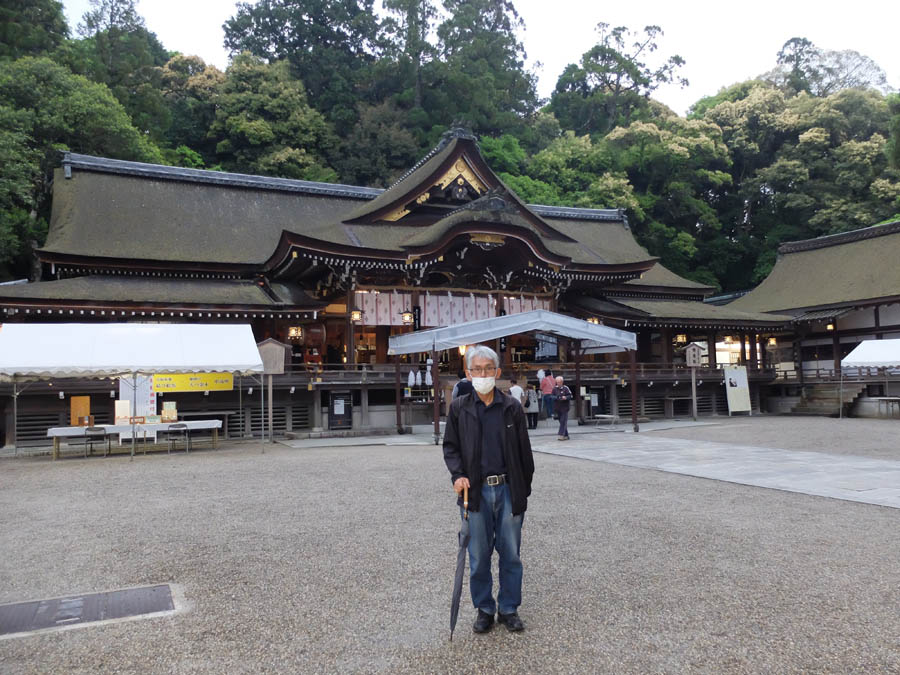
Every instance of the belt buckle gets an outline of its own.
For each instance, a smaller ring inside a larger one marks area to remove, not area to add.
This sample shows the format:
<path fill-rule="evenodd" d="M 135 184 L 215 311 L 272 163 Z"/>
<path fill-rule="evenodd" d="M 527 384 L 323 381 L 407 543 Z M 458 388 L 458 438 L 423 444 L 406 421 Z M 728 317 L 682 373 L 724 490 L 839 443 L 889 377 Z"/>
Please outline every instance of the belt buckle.
<path fill-rule="evenodd" d="M 486 482 L 488 486 L 498 486 L 502 481 L 502 477 L 499 475 L 494 475 L 486 477 Z"/>

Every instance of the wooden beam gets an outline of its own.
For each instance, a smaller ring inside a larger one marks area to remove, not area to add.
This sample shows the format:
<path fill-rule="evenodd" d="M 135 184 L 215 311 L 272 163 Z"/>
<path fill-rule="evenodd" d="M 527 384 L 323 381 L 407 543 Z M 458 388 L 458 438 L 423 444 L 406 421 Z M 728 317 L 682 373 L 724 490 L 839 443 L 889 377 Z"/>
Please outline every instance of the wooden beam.
<path fill-rule="evenodd" d="M 636 354 L 634 350 L 629 351 L 630 363 L 631 393 L 632 423 L 634 432 L 639 432 L 639 428 L 637 418 L 637 379 Z"/>

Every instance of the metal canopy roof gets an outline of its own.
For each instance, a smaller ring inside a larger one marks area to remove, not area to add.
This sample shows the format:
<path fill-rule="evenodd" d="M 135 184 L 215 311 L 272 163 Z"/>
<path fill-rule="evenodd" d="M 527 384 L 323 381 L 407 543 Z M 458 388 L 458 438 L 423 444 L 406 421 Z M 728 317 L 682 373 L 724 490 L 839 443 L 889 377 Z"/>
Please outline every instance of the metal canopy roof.
<path fill-rule="evenodd" d="M 587 341 L 582 345 L 593 353 L 626 351 L 636 349 L 636 334 L 545 310 L 527 312 L 473 321 L 457 325 L 426 330 L 390 337 L 388 354 L 395 355 L 453 348 L 531 331 L 538 331 Z"/>
<path fill-rule="evenodd" d="M 889 367 L 894 368 L 900 366 L 900 338 L 899 339 L 864 340 L 841 361 L 842 367 Z"/>
<path fill-rule="evenodd" d="M 7 324 L 0 326 L 0 379 L 29 380 L 69 377 L 118 377 L 124 375 L 181 372 L 234 372 L 246 374 L 263 372 L 262 361 L 249 325 L 107 323 L 87 324 Z"/>

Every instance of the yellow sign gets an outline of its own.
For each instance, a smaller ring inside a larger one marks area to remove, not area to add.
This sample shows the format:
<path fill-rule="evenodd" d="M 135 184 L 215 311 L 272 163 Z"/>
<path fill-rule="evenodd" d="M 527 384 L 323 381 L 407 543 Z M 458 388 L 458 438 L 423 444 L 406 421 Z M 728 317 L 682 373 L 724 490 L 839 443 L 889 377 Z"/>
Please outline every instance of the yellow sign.
<path fill-rule="evenodd" d="M 175 374 L 157 374 L 153 375 L 152 387 L 153 391 L 160 392 L 221 391 L 233 391 L 233 375 L 229 373 L 177 373 Z"/>

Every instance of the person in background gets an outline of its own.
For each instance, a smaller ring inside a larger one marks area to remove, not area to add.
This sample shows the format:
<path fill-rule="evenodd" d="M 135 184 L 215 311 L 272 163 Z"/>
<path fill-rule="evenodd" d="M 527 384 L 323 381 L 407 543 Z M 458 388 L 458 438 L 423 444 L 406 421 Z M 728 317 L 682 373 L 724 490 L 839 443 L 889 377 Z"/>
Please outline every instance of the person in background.
<path fill-rule="evenodd" d="M 464 370 L 460 370 L 458 374 L 459 380 L 454 386 L 451 395 L 451 400 L 456 399 L 457 397 L 472 393 L 474 390 L 472 384 L 467 378 Z"/>
<path fill-rule="evenodd" d="M 516 378 L 510 378 L 510 385 L 509 392 L 510 396 L 519 402 L 520 404 L 524 406 L 525 397 L 525 393 L 521 386 L 518 385 Z"/>
<path fill-rule="evenodd" d="M 537 429 L 539 412 L 539 398 L 535 386 L 529 382 L 526 390 L 525 411 L 528 422 L 528 429 Z"/>
<path fill-rule="evenodd" d="M 555 378 L 556 384 L 554 388 L 553 393 L 555 400 L 555 409 L 559 419 L 559 423 L 558 440 L 569 440 L 567 425 L 568 416 L 572 397 L 572 392 L 564 383 L 564 379 L 561 375 Z"/>
<path fill-rule="evenodd" d="M 540 382 L 540 386 L 543 404 L 543 410 L 547 418 L 555 416 L 554 409 L 553 389 L 557 385 L 553 377 L 552 371 L 548 369 L 545 374 L 544 378 Z"/>

